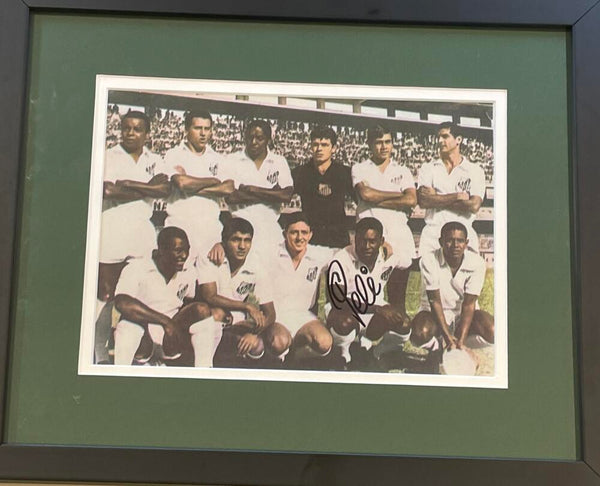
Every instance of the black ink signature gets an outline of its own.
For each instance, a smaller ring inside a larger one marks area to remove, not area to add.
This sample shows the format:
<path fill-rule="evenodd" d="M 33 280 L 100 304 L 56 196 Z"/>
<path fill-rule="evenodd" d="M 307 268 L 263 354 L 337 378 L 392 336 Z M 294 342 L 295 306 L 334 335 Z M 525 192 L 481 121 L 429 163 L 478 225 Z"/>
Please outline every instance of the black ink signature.
<path fill-rule="evenodd" d="M 347 295 L 347 280 L 339 260 L 333 260 L 329 265 L 327 272 L 327 290 L 330 301 L 336 309 L 341 310 L 345 302 L 350 307 L 352 314 L 363 327 L 366 326 L 360 315 L 367 314 L 368 308 L 375 303 L 376 297 L 380 294 L 382 289 L 380 284 L 375 285 L 373 278 L 369 276 L 365 281 L 361 275 L 356 275 L 354 281 L 356 290 Z M 367 275 L 368 271 L 367 267 L 361 266 L 360 271 L 362 275 Z"/>

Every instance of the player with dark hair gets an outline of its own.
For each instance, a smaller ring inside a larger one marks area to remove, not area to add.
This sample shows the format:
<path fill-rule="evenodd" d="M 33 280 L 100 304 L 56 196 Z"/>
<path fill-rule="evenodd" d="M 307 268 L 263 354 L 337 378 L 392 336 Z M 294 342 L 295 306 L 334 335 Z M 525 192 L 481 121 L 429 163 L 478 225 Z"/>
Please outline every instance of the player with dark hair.
<path fill-rule="evenodd" d="M 273 286 L 274 303 L 278 322 L 288 330 L 294 339 L 285 363 L 292 368 L 317 365 L 318 359 L 328 354 L 332 347 L 332 338 L 330 333 L 317 317 L 317 308 L 318 288 L 321 275 L 328 261 L 309 244 L 312 237 L 312 230 L 306 215 L 301 212 L 289 214 L 284 220 L 283 241 L 270 269 L 271 280 L 277 284 Z"/>
<path fill-rule="evenodd" d="M 438 125 L 438 141 L 440 158 L 431 162 L 424 164 L 419 171 L 417 196 L 419 206 L 426 210 L 425 220 L 426 224 L 421 234 L 419 248 L 420 256 L 439 248 L 439 242 L 440 229 L 448 221 L 458 221 L 464 224 L 469 234 L 469 246 L 477 252 L 479 248 L 478 236 L 472 228 L 472 224 L 482 203 L 485 190 L 485 175 L 483 169 L 478 165 L 469 161 L 467 157 L 461 154 L 460 149 L 463 138 L 457 126 L 448 122 Z"/>
<path fill-rule="evenodd" d="M 130 111 L 121 118 L 121 143 L 106 151 L 104 173 L 102 226 L 99 261 L 97 317 L 104 307 L 104 303 L 113 298 L 115 286 L 122 270 L 129 260 L 134 258 L 149 257 L 156 242 L 156 231 L 151 221 L 154 199 L 167 197 L 171 191 L 168 177 L 164 172 L 161 158 L 146 147 L 146 143 L 150 134 L 150 121 L 147 115 L 138 111 Z M 101 318 L 97 324 L 97 338 L 96 357 L 97 361 L 107 361 L 104 346 L 109 336 L 110 327 L 110 318 Z"/>
<path fill-rule="evenodd" d="M 350 168 L 341 164 L 333 162 L 332 158 L 336 151 L 337 135 L 331 127 L 315 127 L 310 135 L 312 157 L 311 161 L 293 170 L 294 190 L 300 197 L 303 211 L 309 219 L 313 233 L 312 241 L 313 245 L 337 249 L 343 248 L 350 243 L 346 222 L 345 201 L 347 196 L 353 197 L 352 182 Z"/>
<path fill-rule="evenodd" d="M 468 248 L 468 234 L 466 226 L 459 222 L 449 222 L 442 227 L 439 241 L 441 248 L 433 252 L 422 255 L 420 262 L 422 282 L 421 314 L 425 313 L 429 317 L 422 322 L 433 320 L 436 324 L 435 335 L 442 335 L 448 349 L 464 348 L 468 336 L 473 335 L 473 342 L 478 345 L 494 343 L 494 319 L 492 315 L 478 308 L 477 301 L 484 283 L 486 269 L 484 259 Z M 431 332 L 423 330 L 416 317 L 413 321 L 413 333 L 423 334 L 423 340 L 430 338 Z"/>
<path fill-rule="evenodd" d="M 410 321 L 406 315 L 405 304 L 408 270 L 412 263 L 411 257 L 394 254 L 387 257 L 382 248 L 384 241 L 382 223 L 375 218 L 367 217 L 358 221 L 356 225 L 354 246 L 349 246 L 338 252 L 328 267 L 327 276 L 328 294 L 330 310 L 327 317 L 327 324 L 332 334 L 334 346 L 338 346 L 346 362 L 354 360 L 350 346 L 357 339 L 360 345 L 354 348 L 355 354 L 359 355 L 371 349 L 374 340 L 378 340 L 385 335 L 400 342 L 406 341 L 410 335 Z"/>
<path fill-rule="evenodd" d="M 186 233 L 178 227 L 166 227 L 158 234 L 157 247 L 150 258 L 135 259 L 123 270 L 116 287 L 115 308 L 122 314 L 114 332 L 116 365 L 126 365 L 148 363 L 160 364 L 165 363 L 183 365 L 210 366 L 213 354 L 220 338 L 221 326 L 214 319 L 208 305 L 196 301 L 196 276 L 195 269 L 186 268 L 185 264 L 189 254 L 189 243 Z M 199 335 L 207 346 L 192 346 Z"/>
<path fill-rule="evenodd" d="M 381 125 L 376 125 L 367 131 L 367 142 L 372 154 L 370 159 L 357 164 L 352 167 L 352 177 L 354 186 L 358 196 L 357 220 L 368 216 L 376 218 L 383 224 L 385 241 L 391 245 L 394 253 L 400 253 L 412 259 L 416 256 L 413 235 L 407 223 L 410 215 L 417 201 L 416 190 L 412 174 L 408 169 L 392 158 L 393 152 L 393 135 L 390 129 Z"/>
<path fill-rule="evenodd" d="M 250 222 L 244 219 L 234 217 L 225 223 L 222 234 L 222 244 L 225 254 L 225 261 L 219 267 L 205 259 L 201 261 L 198 270 L 201 297 L 210 306 L 221 310 L 226 324 L 222 340 L 215 357 L 215 366 L 230 366 L 232 362 L 237 366 L 251 366 L 251 361 L 260 359 L 266 351 L 270 357 L 281 363 L 291 343 L 291 337 L 288 331 L 275 321 L 275 310 L 273 302 L 272 291 L 268 276 L 256 255 L 249 254 L 253 243 L 254 229 Z"/>
<path fill-rule="evenodd" d="M 210 113 L 203 110 L 186 112 L 184 124 L 186 133 L 185 140 L 178 146 L 165 153 L 165 165 L 175 190 L 168 206 L 168 215 L 165 225 L 173 225 L 183 228 L 189 236 L 191 247 L 190 261 L 195 263 L 199 255 L 203 258 L 220 238 L 221 231 L 219 198 L 232 193 L 235 187 L 232 178 L 227 172 L 227 166 L 224 162 L 224 157 L 214 151 L 210 145 L 213 121 Z"/>
<path fill-rule="evenodd" d="M 245 150 L 230 155 L 227 161 L 236 189 L 226 198 L 233 216 L 247 219 L 253 225 L 255 232 L 252 252 L 259 253 L 261 258 L 269 259 L 273 257 L 280 239 L 281 231 L 278 221 L 282 204 L 290 201 L 293 191 L 293 183 L 286 158 L 269 150 L 272 137 L 272 132 L 269 123 L 263 120 L 253 120 L 247 124 L 244 132 Z M 211 252 L 213 260 L 219 261 L 222 257 L 222 253 L 218 256 Z M 217 253 L 221 250 L 216 248 Z"/>

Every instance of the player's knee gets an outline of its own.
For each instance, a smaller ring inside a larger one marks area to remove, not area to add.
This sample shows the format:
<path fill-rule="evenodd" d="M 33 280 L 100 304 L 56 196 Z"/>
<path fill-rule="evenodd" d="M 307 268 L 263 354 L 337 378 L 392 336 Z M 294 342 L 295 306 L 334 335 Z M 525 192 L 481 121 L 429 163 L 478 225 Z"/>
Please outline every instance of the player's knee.
<path fill-rule="evenodd" d="M 324 354 L 330 351 L 333 345 L 333 340 L 332 335 L 327 331 L 323 331 L 325 332 L 320 333 L 314 338 L 313 343 L 313 349 L 320 354 Z"/>
<path fill-rule="evenodd" d="M 226 319 L 227 313 L 221 308 L 217 307 L 211 309 L 211 314 L 215 321 L 220 322 L 224 322 Z"/>
<path fill-rule="evenodd" d="M 349 333 L 356 328 L 356 321 L 354 317 L 350 314 L 342 311 L 332 310 L 327 317 L 327 326 L 334 329 L 338 334 L 345 335 Z"/>
<path fill-rule="evenodd" d="M 437 325 L 430 311 L 421 311 L 413 318 L 411 328 L 412 329 L 410 341 L 417 346 L 419 346 L 428 342 L 437 335 Z"/>
<path fill-rule="evenodd" d="M 273 333 L 269 336 L 268 345 L 270 350 L 272 354 L 278 356 L 285 352 L 291 345 L 292 339 L 290 333 L 286 330 L 282 330 Z"/>
<path fill-rule="evenodd" d="M 211 310 L 209 306 L 207 304 L 199 302 L 194 302 L 194 303 L 190 305 L 194 306 L 192 308 L 195 316 L 195 320 L 202 320 L 207 318 L 212 315 L 211 314 Z"/>
<path fill-rule="evenodd" d="M 478 334 L 482 335 L 485 339 L 489 341 L 495 334 L 494 317 L 486 311 L 480 310 L 476 310 L 473 317 L 473 323 L 472 327 Z"/>

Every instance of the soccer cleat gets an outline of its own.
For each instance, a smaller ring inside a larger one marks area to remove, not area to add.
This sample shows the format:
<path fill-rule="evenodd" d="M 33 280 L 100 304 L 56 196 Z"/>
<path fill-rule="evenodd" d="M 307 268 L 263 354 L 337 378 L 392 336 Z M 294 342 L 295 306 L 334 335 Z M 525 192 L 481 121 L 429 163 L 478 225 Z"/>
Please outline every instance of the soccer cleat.
<path fill-rule="evenodd" d="M 385 354 L 390 352 L 402 350 L 404 345 L 408 340 L 409 335 L 401 335 L 394 333 L 386 332 L 380 342 L 380 343 L 373 347 L 373 353 L 376 358 L 379 359 Z"/>
<path fill-rule="evenodd" d="M 357 342 L 353 342 L 350 346 L 350 353 L 352 358 L 348 365 L 348 371 L 380 372 L 382 370 L 377 359 L 374 355 L 372 349 L 367 350 Z"/>

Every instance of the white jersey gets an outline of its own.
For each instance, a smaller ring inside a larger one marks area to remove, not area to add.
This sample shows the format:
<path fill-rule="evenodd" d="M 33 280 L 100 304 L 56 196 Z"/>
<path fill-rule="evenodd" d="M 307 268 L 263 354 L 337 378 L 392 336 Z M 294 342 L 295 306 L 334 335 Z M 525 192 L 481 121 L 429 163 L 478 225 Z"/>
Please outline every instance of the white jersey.
<path fill-rule="evenodd" d="M 461 314 L 465 293 L 479 296 L 481 292 L 485 278 L 486 268 L 484 259 L 471 250 L 465 251 L 462 264 L 453 277 L 449 264 L 445 260 L 442 249 L 421 256 L 420 264 L 422 283 L 421 310 L 431 310 L 426 291 L 439 290 L 443 309 L 448 325 L 452 325 Z"/>
<path fill-rule="evenodd" d="M 273 287 L 274 302 L 277 316 L 285 315 L 291 312 L 307 311 L 312 308 L 316 300 L 319 281 L 321 273 L 328 261 L 322 258 L 317 250 L 309 244 L 305 254 L 296 269 L 284 243 L 281 243 L 276 258 L 270 267 L 270 273 L 271 281 L 277 283 Z"/>
<path fill-rule="evenodd" d="M 137 162 L 119 144 L 106 151 L 104 173 L 104 181 L 114 183 L 118 180 L 129 180 L 146 183 L 150 181 L 154 176 L 164 171 L 163 162 L 159 155 L 153 153 L 145 146 Z M 153 198 L 145 198 L 138 200 L 126 202 L 106 201 L 104 207 L 106 213 L 110 213 L 126 221 L 132 218 L 151 218 Z"/>
<path fill-rule="evenodd" d="M 184 298 L 191 298 L 195 297 L 196 277 L 195 271 L 186 269 L 175 273 L 168 283 L 160 272 L 152 258 L 144 258 L 131 261 L 123 270 L 116 287 L 115 295 L 124 294 L 136 299 L 155 311 L 173 317 L 183 305 Z"/>
<path fill-rule="evenodd" d="M 469 161 L 467 157 L 463 156 L 461 163 L 448 174 L 445 164 L 439 159 L 423 165 L 419 171 L 418 186 L 425 186 L 433 188 L 439 194 L 447 194 L 465 192 L 472 196 L 478 196 L 483 199 L 485 192 L 485 177 L 484 172 L 480 166 Z M 447 222 L 457 221 L 462 223 L 469 228 L 477 215 L 471 213 L 458 213 L 449 209 L 426 209 L 425 223 L 441 227 Z"/>
<path fill-rule="evenodd" d="M 269 151 L 259 170 L 253 160 L 248 157 L 244 151 L 240 151 L 229 156 L 227 162 L 237 189 L 242 184 L 266 188 L 281 187 L 279 188 L 293 187 L 293 181 L 287 161 L 284 157 Z M 230 209 L 233 215 L 248 220 L 254 228 L 254 253 L 258 252 L 261 258 L 266 259 L 272 258 L 278 244 L 281 240 L 282 228 L 278 225 L 281 203 L 256 203 L 254 204 L 244 204 L 230 205 Z"/>
<path fill-rule="evenodd" d="M 224 157 L 214 151 L 211 147 L 207 146 L 203 154 L 199 155 L 191 150 L 183 141 L 180 145 L 170 150 L 165 154 L 164 162 L 167 175 L 171 176 L 181 174 L 199 178 L 216 178 L 222 181 L 232 178 L 226 174 L 226 164 L 223 164 Z M 178 192 L 172 199 L 168 207 L 169 217 L 179 221 L 194 221 L 200 226 L 206 221 L 219 220 L 220 210 L 218 197 L 214 197 L 199 195 L 186 195 Z"/>
<path fill-rule="evenodd" d="M 153 198 L 145 198 L 139 200 L 124 202 L 105 200 L 103 204 L 100 255 L 100 262 L 110 264 L 124 261 L 131 258 L 150 257 L 152 249 L 156 247 L 156 234 L 154 226 L 150 220 L 153 210 Z M 137 163 L 130 154 L 125 151 L 120 144 L 106 151 L 104 177 L 104 181 L 114 183 L 118 180 L 131 180 L 146 183 L 157 174 L 164 173 L 164 166 L 161 158 L 144 147 Z"/>
<path fill-rule="evenodd" d="M 392 246 L 394 253 L 404 253 L 411 258 L 415 258 L 415 247 L 412 233 L 407 223 L 408 217 L 405 211 L 394 209 L 379 208 L 374 204 L 365 201 L 359 198 L 357 210 L 357 220 L 367 217 L 374 217 L 382 223 L 384 230 L 384 237 Z M 415 188 L 414 180 L 410 170 L 393 159 L 382 173 L 379 168 L 373 161 L 369 159 L 352 167 L 352 181 L 354 187 L 361 182 L 376 190 L 401 193 L 407 189 Z"/>
<path fill-rule="evenodd" d="M 227 298 L 241 302 L 254 302 L 260 305 L 268 303 L 273 301 L 273 297 L 267 274 L 265 273 L 264 268 L 255 257 L 248 256 L 245 262 L 237 271 L 235 275 L 231 275 L 230 267 L 227 258 L 220 266 L 216 266 L 206 258 L 200 260 L 198 267 L 198 283 L 201 284 L 215 282 L 217 286 L 217 294 Z M 241 312 L 231 312 L 234 316 L 234 323 L 245 318 Z"/>
<path fill-rule="evenodd" d="M 354 186 L 362 182 L 368 186 L 376 190 L 401 193 L 405 190 L 410 188 L 415 189 L 414 179 L 409 169 L 392 159 L 389 164 L 382 173 L 378 166 L 370 159 L 352 166 L 352 182 Z M 407 214 L 403 211 L 393 209 L 377 208 L 376 205 L 359 199 L 357 210 L 357 215 L 358 219 L 366 217 L 373 217 L 379 220 L 385 227 L 400 224 L 406 224 L 407 220 Z"/>
<path fill-rule="evenodd" d="M 346 294 L 349 298 L 353 293 L 357 291 L 357 281 L 367 282 L 367 279 L 372 278 L 374 286 L 375 292 L 367 287 L 367 301 L 374 301 L 374 305 L 384 305 L 388 304 L 384 295 L 384 289 L 394 269 L 405 269 L 411 266 L 412 262 L 411 258 L 403 257 L 395 253 L 386 259 L 381 251 L 378 257 L 373 268 L 370 272 L 366 264 L 360 261 L 356 253 L 353 245 L 349 245 L 335 254 L 334 258 L 328 268 L 328 284 L 339 283 L 343 272 L 346 282 Z M 373 311 L 366 310 L 365 314 L 372 314 Z"/>

